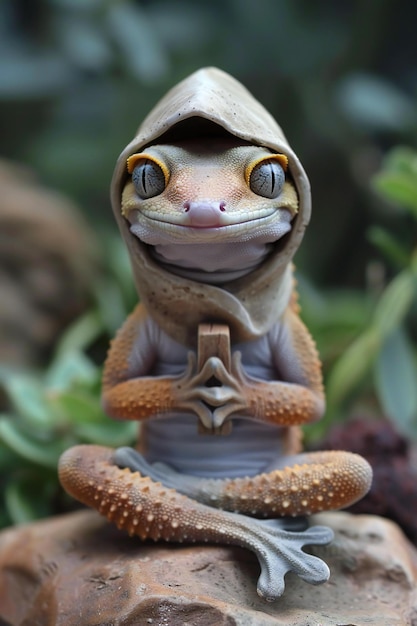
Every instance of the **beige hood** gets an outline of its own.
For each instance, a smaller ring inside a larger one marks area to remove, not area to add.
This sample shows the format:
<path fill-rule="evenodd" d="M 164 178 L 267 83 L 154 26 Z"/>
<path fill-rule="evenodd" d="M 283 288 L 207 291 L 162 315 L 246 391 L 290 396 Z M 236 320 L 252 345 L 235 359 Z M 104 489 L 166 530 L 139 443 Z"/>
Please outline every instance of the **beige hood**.
<path fill-rule="evenodd" d="M 221 70 L 214 68 L 203 68 L 179 83 L 166 94 L 143 121 L 135 137 L 122 152 L 117 162 L 111 186 L 111 196 L 114 213 L 130 255 L 136 284 L 141 300 L 157 323 L 172 337 L 187 345 L 195 345 L 198 323 L 206 321 L 227 323 L 230 327 L 232 342 L 255 339 L 265 334 L 284 311 L 288 303 L 292 290 L 291 260 L 299 246 L 310 217 L 311 205 L 309 181 L 297 157 L 291 149 L 280 127 L 262 105 L 236 80 Z M 195 136 L 216 133 L 225 131 L 241 139 L 286 155 L 289 161 L 289 171 L 299 194 L 299 211 L 292 224 L 292 231 L 276 244 L 276 250 L 262 265 L 249 275 L 226 284 L 221 287 L 200 283 L 169 273 L 152 259 L 146 246 L 130 233 L 129 224 L 121 214 L 121 195 L 127 175 L 126 163 L 129 156 L 142 150 L 153 143 L 183 138 L 191 134 Z"/>

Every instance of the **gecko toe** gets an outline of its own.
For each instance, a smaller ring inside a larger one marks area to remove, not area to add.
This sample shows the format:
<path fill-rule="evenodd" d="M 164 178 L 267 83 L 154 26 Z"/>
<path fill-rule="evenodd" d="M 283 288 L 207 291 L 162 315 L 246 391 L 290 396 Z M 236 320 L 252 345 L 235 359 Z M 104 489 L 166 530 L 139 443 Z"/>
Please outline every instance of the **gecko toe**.
<path fill-rule="evenodd" d="M 329 543 L 333 537 L 332 530 L 323 526 L 315 526 L 301 532 L 292 532 L 271 526 L 271 520 L 252 520 L 251 528 L 256 537 L 251 543 L 251 548 L 257 555 L 261 568 L 261 573 L 258 580 L 257 593 L 266 600 L 272 602 L 281 596 L 285 588 L 285 575 L 291 571 L 295 573 L 304 581 L 310 584 L 316 585 L 324 583 L 329 579 L 330 571 L 326 563 L 320 558 L 307 553 L 302 548 L 307 545 L 320 545 Z"/>

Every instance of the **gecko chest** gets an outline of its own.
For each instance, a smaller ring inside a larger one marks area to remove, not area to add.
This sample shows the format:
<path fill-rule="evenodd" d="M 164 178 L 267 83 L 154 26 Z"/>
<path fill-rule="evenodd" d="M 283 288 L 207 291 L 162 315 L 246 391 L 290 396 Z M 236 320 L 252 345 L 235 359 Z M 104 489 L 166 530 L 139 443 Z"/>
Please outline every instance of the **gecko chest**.
<path fill-rule="evenodd" d="M 161 415 L 145 424 L 143 434 L 147 460 L 151 462 L 159 461 L 170 465 L 182 473 L 213 478 L 252 476 L 261 472 L 283 453 L 282 429 L 273 425 L 260 423 L 238 413 L 233 416 L 233 426 L 228 434 L 219 435 L 201 434 L 202 429 L 197 428 L 195 417 L 177 411 L 167 415 Z M 220 326 L 201 325 L 196 362 L 197 369 L 204 370 L 210 360 L 216 361 L 230 369 L 233 352 L 230 348 L 230 342 L 227 328 Z M 267 338 L 263 337 L 259 340 L 234 347 L 241 355 L 243 365 L 251 376 L 255 375 L 261 379 L 266 380 L 274 374 L 274 365 Z M 160 347 L 156 373 L 160 375 L 171 374 L 184 367 L 187 356 L 187 350 L 172 340 L 165 339 Z M 214 373 L 205 383 L 208 388 L 218 387 L 219 391 L 224 391 L 222 383 Z"/>
<path fill-rule="evenodd" d="M 143 429 L 144 442 L 146 446 L 146 459 L 150 462 L 164 462 L 182 473 L 213 478 L 253 476 L 262 472 L 276 459 L 282 455 L 284 446 L 283 441 L 283 429 L 270 425 L 260 424 L 248 419 L 236 418 L 233 422 L 233 429 L 230 435 L 202 435 L 198 433 L 195 418 L 177 412 L 167 416 L 147 422 Z"/>

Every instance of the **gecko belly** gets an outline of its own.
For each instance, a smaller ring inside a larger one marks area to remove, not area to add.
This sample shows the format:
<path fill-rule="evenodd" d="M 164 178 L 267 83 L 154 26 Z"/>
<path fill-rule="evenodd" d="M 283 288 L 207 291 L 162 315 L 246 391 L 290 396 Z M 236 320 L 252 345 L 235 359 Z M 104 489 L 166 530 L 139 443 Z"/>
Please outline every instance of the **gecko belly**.
<path fill-rule="evenodd" d="M 170 416 L 153 420 L 144 426 L 144 435 L 146 443 L 146 458 L 150 463 L 162 462 L 173 467 L 179 472 L 209 478 L 233 478 L 258 475 L 283 454 L 282 429 L 275 426 L 257 423 L 249 419 L 237 418 L 233 419 L 233 429 L 230 435 L 221 436 L 199 435 L 196 417 L 183 415 L 175 413 Z"/>

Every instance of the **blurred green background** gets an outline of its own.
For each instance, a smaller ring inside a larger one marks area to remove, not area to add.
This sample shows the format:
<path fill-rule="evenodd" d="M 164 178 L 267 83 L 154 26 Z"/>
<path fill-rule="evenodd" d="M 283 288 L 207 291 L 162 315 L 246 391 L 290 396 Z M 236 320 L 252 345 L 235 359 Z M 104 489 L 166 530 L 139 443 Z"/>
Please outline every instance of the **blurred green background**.
<path fill-rule="evenodd" d="M 410 440 L 417 436 L 416 304 L 417 164 L 417 41 L 415 34 L 417 7 L 412 1 L 373 0 L 339 3 L 324 0 L 242 0 L 213 0 L 209 3 L 138 0 L 3 0 L 0 4 L 0 129 L 2 158 L 31 167 L 43 185 L 59 191 L 75 203 L 84 218 L 89 250 L 84 256 L 87 281 L 85 301 L 42 357 L 11 367 L 6 358 L 1 371 L 4 410 L 0 422 L 0 461 L 4 506 L 0 523 L 18 522 L 61 509 L 62 499 L 56 484 L 55 467 L 59 453 L 76 441 L 131 442 L 135 435 L 132 425 L 115 425 L 102 415 L 98 402 L 100 369 L 107 342 L 135 302 L 130 270 L 111 215 L 108 192 L 114 162 L 145 115 L 170 86 L 201 66 L 217 65 L 243 82 L 277 119 L 310 176 L 313 192 L 313 219 L 296 260 L 304 319 L 318 342 L 328 388 L 329 408 L 323 424 L 306 436 L 314 440 L 322 435 L 331 420 L 344 419 L 353 414 L 388 415 Z M 0 259 L 6 267 L 9 253 L 0 237 Z M 45 493 L 37 505 L 32 497 L 34 485 Z"/>
<path fill-rule="evenodd" d="M 401 2 L 401 11 L 394 0 L 372 0 L 354 2 L 259 0 L 256 5 L 246 0 L 213 0 L 209 3 L 106 0 L 3 0 L 0 9 L 0 131 L 3 155 L 32 165 L 46 183 L 75 197 L 95 228 L 112 219 L 108 207 L 108 186 L 115 159 L 145 114 L 168 88 L 189 73 L 204 65 L 217 65 L 243 82 L 278 119 L 310 175 L 314 196 L 314 217 L 301 257 L 316 283 L 338 285 L 364 285 L 367 262 L 373 257 L 365 234 L 369 224 L 393 219 L 379 201 L 369 196 L 369 177 L 378 169 L 382 152 L 399 142 L 416 143 L 417 115 L 415 106 L 417 45 L 413 32 L 417 10 L 412 2 Z"/>

